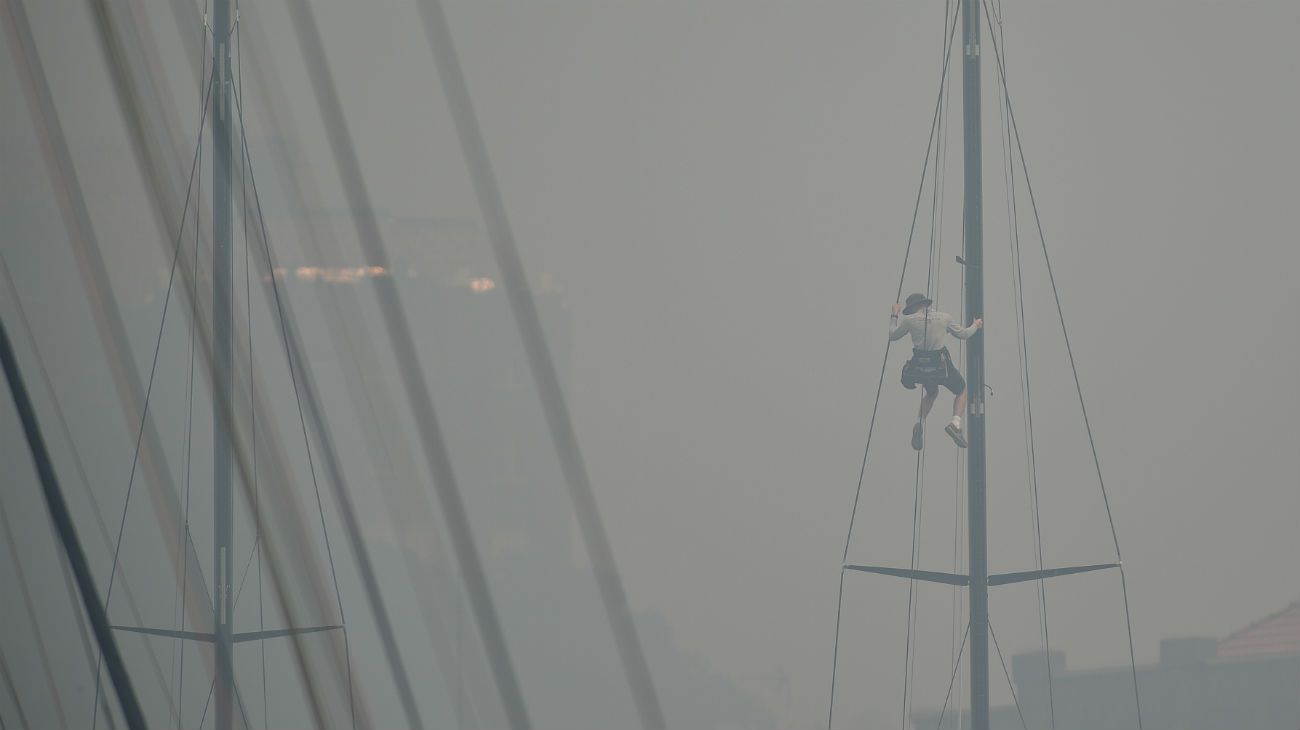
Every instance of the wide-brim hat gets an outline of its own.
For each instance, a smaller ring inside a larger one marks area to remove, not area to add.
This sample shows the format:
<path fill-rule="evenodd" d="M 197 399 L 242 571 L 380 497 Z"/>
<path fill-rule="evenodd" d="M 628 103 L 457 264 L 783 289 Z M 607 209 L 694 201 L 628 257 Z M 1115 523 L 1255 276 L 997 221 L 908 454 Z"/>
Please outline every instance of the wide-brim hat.
<path fill-rule="evenodd" d="M 934 302 L 922 293 L 913 293 L 908 296 L 905 303 L 904 313 L 911 313 L 922 307 L 928 306 Z"/>

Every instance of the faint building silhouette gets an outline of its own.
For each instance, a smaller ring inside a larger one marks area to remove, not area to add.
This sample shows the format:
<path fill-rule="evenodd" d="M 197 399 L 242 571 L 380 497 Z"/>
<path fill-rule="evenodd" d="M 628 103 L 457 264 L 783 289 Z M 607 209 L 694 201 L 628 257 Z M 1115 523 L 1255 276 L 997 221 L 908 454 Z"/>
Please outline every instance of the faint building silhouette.
<path fill-rule="evenodd" d="M 1168 638 L 1161 642 L 1159 662 L 1137 667 L 1145 730 L 1279 730 L 1300 727 L 1300 600 L 1284 609 L 1220 640 L 1203 637 Z M 1012 673 L 1020 709 L 1030 730 L 1052 727 L 1052 700 L 1055 707 L 1056 730 L 1090 730 L 1136 726 L 1131 669 L 1127 666 L 1082 670 L 1069 670 L 1064 652 L 1053 651 L 1049 660 L 1041 651 L 1012 657 Z M 1023 727 L 1014 705 L 994 708 L 991 727 L 1003 730 Z M 939 710 L 916 714 L 913 724 L 916 729 L 938 727 Z M 1046 659 L 1051 662 L 1053 695 L 1049 701 Z M 956 727 L 956 718 L 949 713 L 944 726 Z"/>

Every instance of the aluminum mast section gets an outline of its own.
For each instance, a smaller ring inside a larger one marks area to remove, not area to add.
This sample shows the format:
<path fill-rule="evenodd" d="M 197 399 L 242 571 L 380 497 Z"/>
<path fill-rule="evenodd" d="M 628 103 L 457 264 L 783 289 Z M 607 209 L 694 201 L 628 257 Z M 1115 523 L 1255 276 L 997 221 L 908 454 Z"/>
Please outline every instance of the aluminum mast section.
<path fill-rule="evenodd" d="M 216 75 L 212 111 L 213 170 L 212 175 L 213 245 L 213 265 L 214 399 L 233 392 L 232 270 L 233 266 L 232 215 L 232 122 L 230 58 L 231 19 L 230 0 L 215 0 L 213 8 L 213 71 Z M 219 415 L 222 404 L 214 403 L 213 447 L 214 451 L 214 569 L 213 577 L 214 641 L 216 658 L 215 695 L 216 730 L 231 730 L 233 689 L 232 568 L 233 546 L 232 437 Z"/>
<path fill-rule="evenodd" d="M 984 339 L 982 335 L 970 339 L 966 353 L 968 400 L 965 428 L 968 440 L 968 481 L 971 722 L 972 730 L 989 730 L 988 577 L 987 549 L 986 454 L 984 363 Z M 966 301 L 965 316 L 968 321 L 983 317 L 982 224 L 982 159 L 980 67 L 980 3 L 976 0 L 962 2 L 964 195 L 963 226 Z"/>

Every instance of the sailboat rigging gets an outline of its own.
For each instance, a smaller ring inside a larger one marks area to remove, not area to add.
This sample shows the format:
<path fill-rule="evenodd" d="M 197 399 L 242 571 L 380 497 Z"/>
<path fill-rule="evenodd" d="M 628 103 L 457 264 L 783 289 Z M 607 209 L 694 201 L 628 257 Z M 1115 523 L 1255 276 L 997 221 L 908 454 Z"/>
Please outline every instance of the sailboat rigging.
<path fill-rule="evenodd" d="M 1114 562 L 1050 568 L 1041 565 L 1041 536 L 1035 521 L 1035 534 L 1039 544 L 1039 565 L 1033 570 L 991 574 L 988 559 L 988 518 L 987 429 L 988 395 L 985 366 L 985 340 L 981 333 L 966 342 L 965 365 L 968 399 L 965 405 L 967 504 L 967 569 L 964 573 L 923 570 L 916 565 L 916 532 L 918 528 L 923 461 L 920 441 L 914 433 L 918 498 L 913 524 L 913 563 L 909 568 L 849 563 L 849 552 L 888 363 L 888 346 L 881 369 L 842 559 L 827 727 L 833 727 L 845 574 L 851 572 L 906 578 L 909 582 L 908 635 L 908 664 L 904 681 L 904 728 L 908 721 L 913 610 L 911 593 L 917 581 L 966 588 L 969 619 L 956 655 L 944 707 L 946 712 L 963 654 L 967 657 L 969 668 L 969 710 L 972 730 L 990 730 L 990 637 L 996 643 L 989 617 L 989 588 L 1028 582 L 1041 582 L 1049 578 L 1108 570 L 1118 570 L 1123 590 L 1137 728 L 1142 726 L 1126 586 L 1119 546 L 1077 372 L 1035 199 L 1026 172 L 1025 176 L 1055 300 L 1115 548 Z M 1006 86 L 1005 66 L 987 2 L 956 0 L 945 43 L 942 75 L 912 225 L 895 299 L 900 301 L 925 180 L 934 148 L 948 81 L 951 49 L 958 23 L 961 28 L 963 177 L 962 254 L 955 259 L 962 266 L 965 321 L 984 319 L 985 291 L 981 101 L 982 3 L 996 61 L 1007 144 L 1012 140 L 1024 171 L 1024 154 Z M 924 303 L 928 308 L 930 292 L 909 297 L 909 305 Z"/>

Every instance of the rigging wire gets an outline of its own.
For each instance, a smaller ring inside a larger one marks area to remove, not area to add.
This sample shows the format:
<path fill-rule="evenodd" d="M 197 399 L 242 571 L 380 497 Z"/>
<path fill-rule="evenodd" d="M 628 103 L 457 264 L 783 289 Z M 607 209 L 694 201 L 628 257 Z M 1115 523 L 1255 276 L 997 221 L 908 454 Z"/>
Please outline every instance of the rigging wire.
<path fill-rule="evenodd" d="M 356 292 L 331 287 L 323 302 L 331 309 L 326 316 L 336 318 L 340 325 L 329 329 L 345 370 L 351 369 L 345 390 L 357 412 L 374 424 L 365 428 L 370 450 L 382 463 L 386 475 L 414 476 L 418 470 L 401 440 L 384 437 L 384 415 L 397 413 L 386 392 L 366 384 L 360 374 L 372 371 L 378 364 L 376 347 L 360 323 Z M 408 581 L 417 593 L 434 598 L 417 602 L 437 661 L 454 653 L 436 608 L 440 594 L 425 563 L 403 550 L 402 559 Z M 438 519 L 419 492 L 406 491 L 398 481 L 392 489 L 379 490 L 385 507 L 401 529 L 417 527 L 435 542 L 443 536 L 437 533 Z M 261 64 L 258 74 L 249 76 L 260 98 L 265 102 L 272 138 L 291 142 L 295 126 L 286 108 L 273 103 L 284 96 L 272 65 Z M 339 248 L 331 230 L 313 225 L 299 217 L 292 217 L 287 221 L 298 230 L 300 236 L 318 258 L 334 258 Z M 324 203 L 308 178 L 288 177 L 283 181 L 290 208 L 298 210 L 321 208 Z M 312 400 L 310 361 L 304 356 L 297 355 L 306 382 L 307 411 L 323 444 L 327 477 L 333 480 L 328 448 L 329 438 Z M 251 23 L 246 29 L 241 24 L 239 33 L 250 32 L 250 63 L 260 54 L 270 57 L 269 45 L 257 35 L 259 26 Z M 174 16 L 179 28 L 183 26 L 182 17 L 197 13 L 190 4 L 180 3 Z M 271 310 L 278 311 L 273 296 L 273 287 L 263 287 Z M 473 723 L 480 725 L 478 703 L 469 702 Z M 448 678 L 455 672 L 442 672 L 449 694 L 459 694 Z M 290 324 L 294 321 L 291 301 L 281 301 Z M 297 353 L 305 352 L 300 341 L 290 340 Z M 358 712 L 364 711 L 364 702 L 358 704 Z"/>
<path fill-rule="evenodd" d="M 296 364 L 289 343 L 285 320 L 281 311 L 281 336 L 289 369 L 307 459 L 333 586 L 335 590 L 337 607 L 344 637 L 349 695 L 349 709 L 352 726 L 356 728 L 356 716 L 350 652 L 347 639 L 346 618 L 341 598 L 334 558 L 325 519 L 317 474 L 304 414 Z M 241 131 L 241 175 L 246 171 L 252 184 L 255 206 L 262 233 L 262 242 L 266 249 L 267 265 L 273 287 L 277 287 L 276 298 L 279 302 L 278 286 L 274 276 L 274 266 L 270 257 L 269 238 L 251 166 L 251 153 L 248 147 L 242 103 L 242 80 L 237 85 L 235 98 L 237 114 Z M 251 292 L 249 288 L 247 222 L 248 205 L 246 185 L 244 191 L 245 280 L 250 322 L 249 329 L 250 371 L 252 365 Z M 253 457 L 253 480 L 255 503 L 258 498 L 255 442 L 254 438 Z M 259 621 L 261 621 L 261 563 L 259 542 L 258 554 L 259 570 Z M 262 656 L 263 692 L 265 697 L 265 649 L 263 640 Z M 260 509 L 257 516 L 258 531 L 260 536 Z"/>
<path fill-rule="evenodd" d="M 121 401 L 131 413 L 143 399 L 143 391 L 129 357 L 118 344 L 126 341 L 120 315 L 112 298 L 99 248 L 87 213 L 83 195 L 49 93 L 49 89 L 32 50 L 29 29 L 19 38 L 26 83 L 38 129 L 50 132 L 42 136 L 44 151 L 73 243 L 81 275 L 96 304 L 95 312 Z M 169 124 L 157 125 L 152 121 L 166 116 L 158 104 L 152 75 L 140 80 L 132 72 L 132 53 L 148 54 L 151 47 L 147 38 L 137 34 L 134 19 L 117 22 L 104 0 L 92 0 L 91 5 L 97 37 L 101 44 L 131 142 L 131 153 L 145 175 L 157 221 L 179 239 L 181 226 L 176 214 L 183 209 L 178 191 L 189 186 L 172 185 L 171 166 L 160 150 L 168 146 L 153 144 L 156 139 L 172 140 L 175 136 Z M 155 459 L 161 453 L 151 421 L 146 420 L 150 445 L 144 462 L 154 478 L 148 482 L 164 521 L 177 519 L 174 495 L 156 486 L 165 483 L 168 478 Z M 293 637 L 295 655 L 318 723 L 323 722 L 319 712 L 320 688 L 304 662 L 300 639 Z M 288 577 L 282 561 L 273 550 L 268 556 L 272 579 L 282 600 L 286 597 L 282 579 Z M 97 638 L 108 653 L 114 646 L 111 636 L 100 635 L 99 619 L 103 609 L 97 605 L 86 608 L 94 618 Z M 219 416 L 225 429 L 233 428 L 227 393 L 221 392 Z M 173 559 L 189 559 L 195 556 L 192 542 L 172 552 Z M 197 288 L 196 281 L 183 281 L 191 291 Z M 247 467 L 241 449 L 239 467 Z M 272 457 L 270 463 L 278 469 L 281 463 Z M 166 256 L 168 241 L 160 240 Z M 98 594 L 92 587 L 82 595 Z M 116 672 L 110 661 L 110 674 Z"/>
<path fill-rule="evenodd" d="M 178 230 L 172 261 L 150 368 L 139 425 L 136 436 L 130 472 L 116 540 L 114 545 L 112 562 L 104 600 L 106 612 L 111 597 L 124 534 L 125 526 L 143 439 L 149 415 L 149 409 L 165 325 L 184 231 L 183 224 L 187 216 L 202 146 L 202 132 L 206 122 L 208 104 L 211 98 L 215 74 L 209 74 L 207 89 L 203 101 L 193 160 L 191 166 L 190 179 L 181 215 L 182 227 Z M 100 692 L 102 656 L 97 665 L 95 686 L 96 706 Z M 98 712 L 92 719 L 92 730 L 97 727 Z M 183 557 L 183 562 L 188 566 L 188 559 Z"/>
<path fill-rule="evenodd" d="M 260 545 L 260 535 L 255 538 L 254 547 L 250 549 L 249 556 L 241 572 L 241 576 L 237 584 L 234 600 L 232 606 L 232 612 L 237 605 L 242 593 L 254 559 L 257 556 Z M 202 727 L 203 722 L 206 717 L 207 712 L 215 686 L 215 677 L 210 682 L 209 690 L 200 721 L 198 727 Z M 247 727 L 251 730 L 252 725 L 248 725 L 245 717 Z"/>
<path fill-rule="evenodd" d="M 936 727 L 941 729 L 952 694 L 960 666 L 960 662 L 970 634 L 970 625 L 968 621 L 962 637 L 961 643 L 957 651 L 956 658 L 945 698 Z M 958 688 L 958 704 L 960 707 L 960 688 Z M 958 709 L 957 714 L 960 723 L 960 712 Z"/>
<path fill-rule="evenodd" d="M 999 106 L 1001 124 L 1000 139 L 1003 149 L 1003 171 L 1010 246 L 1012 250 L 1011 286 L 1014 298 L 1021 397 L 1022 419 L 1024 426 L 1027 473 L 1030 495 L 1032 534 L 1035 550 L 1034 555 L 1036 568 L 1041 571 L 1044 566 L 1036 443 L 1032 402 L 1032 386 L 1025 306 L 1025 293 L 1022 268 L 1019 222 L 1014 159 L 1011 148 L 1011 132 L 1007 116 L 1007 88 L 1004 79 L 1000 78 L 999 88 L 1003 97 Z M 1051 645 L 1046 583 L 1043 578 L 1036 582 L 1037 606 L 1041 642 L 1045 656 L 1049 657 L 1046 668 L 1049 715 L 1052 730 L 1056 729 L 1056 718 L 1053 670 L 1050 661 Z M 1001 37 L 1001 48 L 1005 50 L 1005 30 L 1000 11 L 997 16 L 997 31 Z"/>
<path fill-rule="evenodd" d="M 950 51 L 959 13 L 954 13 L 948 36 L 937 97 L 915 202 L 904 255 L 902 269 L 896 291 L 896 302 L 901 295 L 914 238 L 915 228 L 938 125 L 940 109 L 950 67 Z M 842 565 L 847 561 L 871 443 L 874 431 L 892 341 L 887 341 L 883 356 L 862 459 L 842 557 Z M 833 650 L 831 681 L 827 725 L 828 730 L 832 727 L 833 719 L 835 687 L 838 664 L 838 649 L 843 603 L 844 570 L 841 566 L 837 603 Z M 958 9 L 962 0 L 956 0 Z"/>
<path fill-rule="evenodd" d="M 965 461 L 960 451 L 955 454 L 954 495 L 954 532 L 952 573 L 957 574 L 960 569 L 960 561 L 964 554 L 960 547 L 964 544 L 965 523 L 962 519 L 965 507 L 963 481 Z M 957 627 L 964 624 L 969 632 L 969 621 L 965 621 L 965 603 L 960 600 L 961 592 L 958 586 L 951 587 L 953 623 L 950 653 L 954 675 L 958 674 L 960 667 L 961 651 L 957 647 Z M 966 280 L 964 274 L 961 278 L 959 314 L 961 323 L 966 323 Z M 957 366 L 960 371 L 964 365 L 965 349 L 965 340 L 958 340 L 958 352 Z M 958 685 L 957 706 L 960 709 L 964 686 Z M 959 729 L 963 718 L 959 711 L 956 715 Z"/>
<path fill-rule="evenodd" d="M 990 635 L 992 639 L 1005 675 L 1013 702 L 1022 725 L 1022 730 L 1028 730 L 1022 709 L 1017 697 L 1013 683 L 1004 657 L 990 621 L 988 625 Z"/>
<path fill-rule="evenodd" d="M 102 0 L 90 0 L 95 17 L 95 27 L 105 53 L 115 92 L 121 101 L 119 106 L 130 138 L 132 155 L 144 173 L 153 204 L 152 210 L 160 225 L 172 232 L 179 229 L 176 213 L 181 207 L 177 192 L 182 186 L 172 186 L 169 161 L 161 150 L 167 146 L 153 143 L 155 138 L 172 139 L 172 129 L 165 124 L 159 125 L 156 121 L 163 113 L 156 101 L 157 90 L 152 77 L 138 80 L 131 70 L 133 52 L 147 55 L 153 46 L 136 31 L 140 24 L 115 23 L 107 3 Z M 321 587 L 313 562 L 293 567 L 306 569 L 291 574 L 277 550 L 268 556 L 273 583 L 282 602 L 287 601 L 289 579 L 304 572 L 311 591 L 319 591 Z M 321 713 L 321 690 L 317 678 L 305 661 L 301 637 L 292 635 L 294 655 L 317 725 L 325 723 Z M 213 368 L 207 366 L 204 371 L 216 396 L 216 425 L 231 433 L 235 432 L 230 393 L 225 383 L 213 373 Z M 236 443 L 235 455 L 241 474 L 247 475 L 246 451 L 241 443 Z M 205 328 L 203 343 L 205 364 L 211 364 L 215 353 L 210 345 L 210 332 Z M 297 513 L 288 515 L 290 524 L 302 545 L 301 525 L 295 519 Z M 184 284 L 191 291 L 197 290 L 199 283 L 189 280 L 186 270 Z M 278 475 L 283 469 L 281 462 L 273 458 L 271 462 Z M 294 623 L 294 616 L 288 616 L 289 623 Z M 246 480 L 240 479 L 241 486 L 246 486 Z"/>
<path fill-rule="evenodd" d="M 302 400 L 302 392 L 306 390 L 314 419 L 321 419 L 306 373 L 297 372 L 305 365 L 294 354 L 298 349 L 291 344 L 288 321 L 275 273 L 276 268 L 270 246 L 268 230 L 245 135 L 241 151 L 242 163 L 247 170 L 269 279 L 274 296 L 282 341 L 286 355 L 325 545 L 336 595 L 336 601 L 343 630 L 351 722 L 356 727 L 356 711 L 350 652 L 345 616 L 338 584 L 336 570 L 325 522 L 316 469 L 307 429 Z M 355 516 L 355 511 L 342 484 L 341 470 L 333 461 L 333 452 L 326 439 L 324 451 L 327 469 L 331 472 L 343 521 L 352 541 L 365 589 L 387 650 L 389 642 L 395 642 L 388 616 Z M 410 690 L 409 681 L 399 655 L 394 652 L 388 656 L 404 705 L 409 694 L 408 719 L 415 728 L 422 725 Z M 244 123 L 241 88 L 235 96 L 236 110 L 242 130 Z M 324 425 L 319 423 L 320 437 L 325 438 Z"/>
<path fill-rule="evenodd" d="M 914 669 L 915 647 L 914 636 L 917 608 L 915 599 L 916 583 L 915 579 L 908 579 L 907 624 L 905 643 L 905 655 L 901 729 L 907 730 L 911 707 L 911 685 Z M 912 543 L 910 559 L 910 569 L 917 570 L 920 552 L 919 538 L 924 487 L 924 456 L 925 452 L 924 448 L 916 454 L 916 466 L 914 482 L 914 506 L 912 522 Z"/>
<path fill-rule="evenodd" d="M 170 185 L 166 162 L 148 141 L 157 134 L 170 135 L 170 128 L 154 129 L 149 120 L 157 117 L 152 88 L 147 81 L 140 82 L 131 74 L 129 54 L 136 49 L 149 46 L 142 39 L 132 36 L 132 24 L 113 22 L 107 6 L 100 0 L 93 2 L 97 30 L 107 55 L 115 89 L 122 102 L 121 106 L 132 143 L 132 153 L 146 174 L 146 181 L 156 202 L 154 210 L 169 231 L 179 229 L 174 211 L 182 209 Z M 293 634 L 295 657 L 317 724 L 324 722 L 321 712 L 321 690 L 303 655 L 301 639 Z M 219 426 L 233 432 L 234 426 L 230 395 L 218 378 L 212 380 Z M 284 606 L 287 599 L 287 567 L 276 549 L 268 555 L 272 579 Z M 240 481 L 242 486 L 248 487 L 246 452 L 241 448 L 238 452 L 238 465 L 245 478 Z M 314 570 L 307 575 L 313 590 L 320 590 Z M 206 337 L 201 339 L 205 352 L 205 360 L 212 355 Z M 283 467 L 278 459 L 272 458 L 270 462 L 278 475 Z M 197 288 L 197 282 L 186 279 L 183 284 L 192 291 Z M 291 525 L 301 531 L 301 525 L 291 520 Z M 288 616 L 289 623 L 294 623 L 293 616 Z"/>
<path fill-rule="evenodd" d="M 1072 349 L 1058 289 L 1055 280 L 1040 215 L 1029 176 L 1022 143 L 1009 93 L 1006 89 L 1006 76 L 1000 44 L 994 34 L 993 43 L 999 74 L 1003 85 L 1007 114 L 1014 137 L 1025 184 L 1029 195 L 1040 242 L 1064 339 L 1093 461 L 1119 567 L 1130 658 L 1130 663 L 1138 728 L 1142 729 L 1142 717 L 1134 648 L 1131 615 L 1128 598 L 1126 577 L 1116 528 L 1087 411 L 1077 366 Z"/>
<path fill-rule="evenodd" d="M 929 264 L 927 270 L 926 292 L 928 297 L 936 301 L 940 300 L 943 244 L 942 228 L 946 170 L 947 132 L 950 117 L 948 113 L 952 84 L 946 83 L 941 95 L 937 136 L 935 142 L 934 166 L 931 181 L 932 190 L 929 235 Z M 916 627 L 919 607 L 913 598 L 917 588 L 915 580 L 909 578 L 908 619 L 906 647 L 903 726 L 907 727 L 912 714 L 915 694 L 911 687 L 915 676 L 915 666 L 919 640 Z M 930 452 L 924 446 L 918 456 L 917 472 L 915 485 L 911 569 L 916 571 L 921 561 L 921 538 L 924 504 L 925 474 Z M 952 2 L 946 2 L 942 26 L 946 34 Z M 945 37 L 940 45 L 945 51 L 945 63 L 951 63 L 948 55 L 950 48 Z M 927 307 L 923 339 L 928 339 L 929 311 Z M 950 651 L 956 651 L 955 626 Z M 919 395 L 924 401 L 924 391 Z"/>
<path fill-rule="evenodd" d="M 92 300 L 92 311 L 102 343 L 109 356 L 110 368 L 119 397 L 128 413 L 143 399 L 143 392 L 132 359 L 118 344 L 127 340 L 124 328 L 111 297 L 111 289 L 68 147 L 21 2 L 9 0 L 4 4 L 10 15 L 6 28 L 11 31 L 16 60 L 43 156 L 76 259 L 78 270 Z M 152 646 L 148 646 L 147 651 L 152 669 L 162 685 L 166 686 Z M 163 500 L 162 508 L 175 508 L 164 500 L 171 494 L 157 489 L 151 480 L 151 492 L 155 500 Z M 146 457 L 146 464 L 154 478 L 167 479 L 156 462 Z M 161 453 L 155 432 L 149 428 L 150 452 L 155 458 Z M 95 518 L 110 551 L 113 546 L 100 514 L 96 511 Z M 124 589 L 133 614 L 138 617 L 138 607 L 124 577 Z M 169 692 L 164 691 L 169 711 L 174 712 Z M 164 514 L 167 519 L 175 519 L 175 513 L 169 509 Z M 90 491 L 90 502 L 98 507 L 94 492 Z M 56 413 L 63 416 L 55 399 Z M 187 546 L 192 551 L 192 544 L 180 547 L 181 554 Z M 88 480 L 82 486 L 90 490 Z"/>
<path fill-rule="evenodd" d="M 183 460 L 184 476 L 184 499 L 181 544 L 191 539 L 189 518 L 192 476 L 195 353 L 198 310 L 197 297 L 190 296 L 190 307 L 189 368 L 187 378 L 187 399 L 185 441 Z M 194 256 L 192 276 L 197 282 L 199 271 L 199 249 L 202 207 L 201 203 L 195 207 L 194 224 Z M 179 644 L 177 695 L 176 705 L 183 710 L 183 691 L 185 640 L 175 638 L 174 643 Z M 178 587 L 181 598 L 179 627 L 183 632 L 185 625 L 185 612 L 186 590 L 188 586 L 189 560 L 183 562 L 181 583 Z M 202 200 L 203 161 L 202 146 L 202 125 L 200 127 L 196 165 L 197 172 L 194 178 L 196 188 L 195 199 Z M 203 51 L 201 69 L 205 67 L 208 29 L 205 23 L 201 31 Z M 177 730 L 182 730 L 182 713 L 177 711 Z M 205 18 L 207 13 L 207 5 L 205 1 Z"/>
<path fill-rule="evenodd" d="M 250 262 L 250 246 L 248 234 L 249 211 L 247 178 L 250 156 L 243 153 L 248 148 L 246 128 L 242 113 L 242 27 L 239 0 L 235 0 L 236 98 L 240 100 L 239 109 L 240 141 L 241 223 L 244 246 L 245 300 L 250 375 L 254 369 L 254 350 Z M 260 498 L 260 483 L 257 462 L 257 442 L 256 399 L 250 376 L 249 398 L 251 439 L 250 452 L 250 469 L 253 481 L 253 505 L 256 553 L 258 565 L 258 611 L 259 631 L 265 631 L 261 549 L 262 516 Z M 269 728 L 269 710 L 266 673 L 266 648 L 264 637 L 259 639 L 263 719 L 263 728 Z M 351 710 L 353 724 L 355 728 L 355 711 Z M 350 654 L 347 658 L 350 676 Z M 351 693 L 351 679 L 349 675 L 349 692 Z"/>

